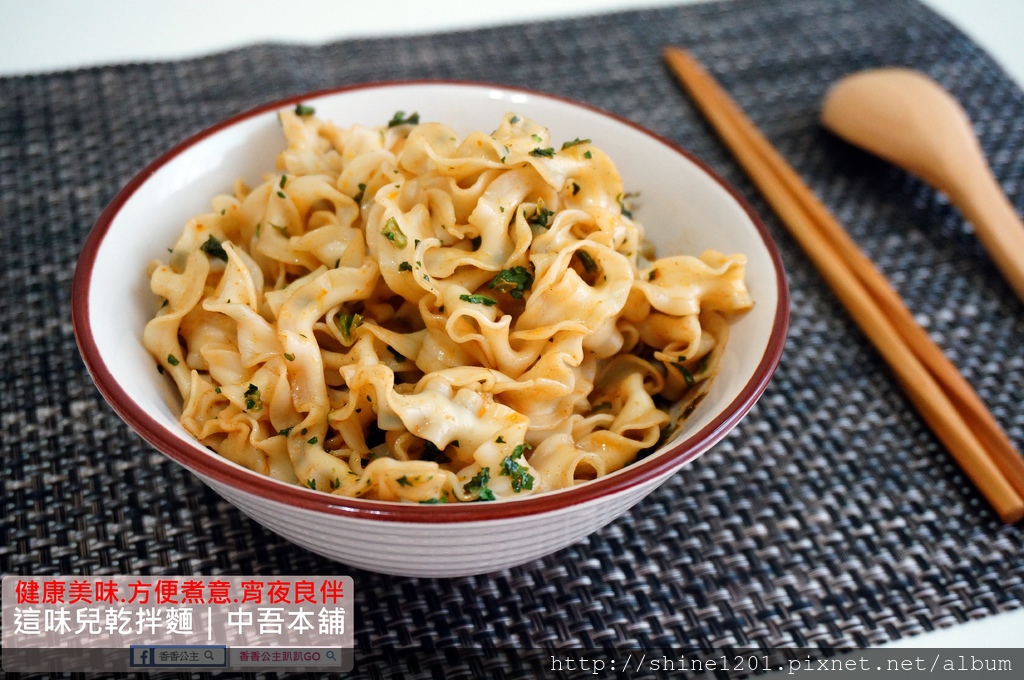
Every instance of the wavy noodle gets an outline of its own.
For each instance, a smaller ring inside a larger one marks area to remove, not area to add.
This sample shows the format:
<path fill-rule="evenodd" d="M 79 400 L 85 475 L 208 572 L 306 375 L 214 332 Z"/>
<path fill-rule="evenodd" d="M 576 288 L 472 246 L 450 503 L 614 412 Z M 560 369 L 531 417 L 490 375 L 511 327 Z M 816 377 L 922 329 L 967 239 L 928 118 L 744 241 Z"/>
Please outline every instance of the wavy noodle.
<path fill-rule="evenodd" d="M 145 329 L 144 343 L 183 396 L 182 424 L 198 440 L 227 458 L 257 472 L 323 492 L 385 500 L 427 503 L 509 499 L 567 487 L 620 470 L 659 443 L 673 404 L 694 409 L 715 376 L 728 338 L 728 316 L 753 305 L 743 281 L 745 257 L 712 252 L 655 259 L 639 225 L 625 209 L 622 182 L 611 160 L 588 140 L 574 140 L 557 149 L 543 126 L 508 113 L 492 135 L 476 132 L 464 138 L 442 124 L 392 121 L 393 126 L 343 129 L 300 110 L 279 113 L 287 146 L 261 184 L 213 199 L 213 212 L 189 220 L 167 263 L 150 264 L 151 288 L 164 302 Z"/>

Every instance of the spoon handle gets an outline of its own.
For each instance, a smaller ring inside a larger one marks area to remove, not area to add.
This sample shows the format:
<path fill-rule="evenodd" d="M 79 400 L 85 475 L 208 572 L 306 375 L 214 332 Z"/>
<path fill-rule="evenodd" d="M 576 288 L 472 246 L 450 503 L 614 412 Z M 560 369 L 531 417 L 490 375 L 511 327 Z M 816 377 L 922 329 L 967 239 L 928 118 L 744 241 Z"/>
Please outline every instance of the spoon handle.
<path fill-rule="evenodd" d="M 979 163 L 965 167 L 955 187 L 950 187 L 947 191 L 952 202 L 973 226 L 976 234 L 1007 281 L 1020 299 L 1024 302 L 1024 225 L 989 168 L 982 158 Z"/>

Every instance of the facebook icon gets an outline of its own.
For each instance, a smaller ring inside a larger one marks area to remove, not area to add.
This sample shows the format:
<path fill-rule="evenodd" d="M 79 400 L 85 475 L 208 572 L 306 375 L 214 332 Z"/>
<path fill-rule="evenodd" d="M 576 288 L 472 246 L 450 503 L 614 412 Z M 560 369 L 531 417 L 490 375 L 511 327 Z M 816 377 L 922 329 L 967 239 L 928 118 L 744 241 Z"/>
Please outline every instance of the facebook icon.
<path fill-rule="evenodd" d="M 154 651 L 151 647 L 133 646 L 131 648 L 131 666 L 149 666 L 153 664 L 154 656 Z"/>

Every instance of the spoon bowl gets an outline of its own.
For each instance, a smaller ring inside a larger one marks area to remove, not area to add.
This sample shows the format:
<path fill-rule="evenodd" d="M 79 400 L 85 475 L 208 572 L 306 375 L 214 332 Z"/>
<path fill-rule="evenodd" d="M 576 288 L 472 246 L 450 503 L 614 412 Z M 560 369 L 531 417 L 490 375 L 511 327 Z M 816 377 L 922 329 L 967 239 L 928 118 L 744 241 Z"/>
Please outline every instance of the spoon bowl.
<path fill-rule="evenodd" d="M 920 72 L 898 68 L 870 70 L 847 76 L 836 83 L 826 95 L 821 112 L 821 122 L 826 128 L 851 143 L 909 171 L 945 194 L 973 226 L 977 236 L 1019 298 L 1024 302 L 1024 225 L 993 175 L 966 113 L 957 101 L 934 80 Z"/>

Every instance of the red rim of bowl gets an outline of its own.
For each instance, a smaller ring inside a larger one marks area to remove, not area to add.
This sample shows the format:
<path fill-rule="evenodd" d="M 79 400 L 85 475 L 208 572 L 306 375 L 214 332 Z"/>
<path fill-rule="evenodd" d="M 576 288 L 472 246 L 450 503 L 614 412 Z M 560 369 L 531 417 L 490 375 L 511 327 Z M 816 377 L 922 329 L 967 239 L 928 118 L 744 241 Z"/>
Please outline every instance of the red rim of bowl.
<path fill-rule="evenodd" d="M 102 213 L 87 238 L 77 264 L 72 289 L 72 316 L 77 342 L 85 364 L 102 395 L 122 419 L 155 448 L 198 475 L 242 491 L 303 509 L 356 518 L 414 523 L 472 522 L 521 517 L 555 511 L 639 486 L 690 462 L 716 444 L 744 417 L 765 390 L 781 358 L 789 323 L 789 292 L 780 255 L 763 222 L 736 190 L 702 161 L 670 141 L 618 115 L 559 96 L 521 88 L 479 82 L 444 80 L 408 80 L 376 82 L 310 92 L 268 103 L 226 119 L 180 142 L 148 165 L 121 190 Z M 181 153 L 223 129 L 260 114 L 324 96 L 369 89 L 418 85 L 437 85 L 495 89 L 552 100 L 589 110 L 634 128 L 689 159 L 723 187 L 744 210 L 758 232 L 772 260 L 776 276 L 778 302 L 769 343 L 750 381 L 733 401 L 714 420 L 676 446 L 615 473 L 572 488 L 520 499 L 490 503 L 418 505 L 335 496 L 280 482 L 237 466 L 199 446 L 193 446 L 166 434 L 166 429 L 129 396 L 113 377 L 97 347 L 90 322 L 89 293 L 96 256 L 113 221 L 126 202 L 150 176 Z"/>

